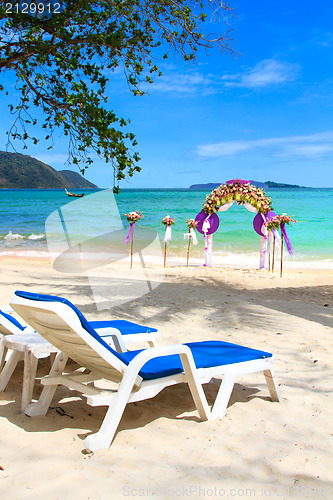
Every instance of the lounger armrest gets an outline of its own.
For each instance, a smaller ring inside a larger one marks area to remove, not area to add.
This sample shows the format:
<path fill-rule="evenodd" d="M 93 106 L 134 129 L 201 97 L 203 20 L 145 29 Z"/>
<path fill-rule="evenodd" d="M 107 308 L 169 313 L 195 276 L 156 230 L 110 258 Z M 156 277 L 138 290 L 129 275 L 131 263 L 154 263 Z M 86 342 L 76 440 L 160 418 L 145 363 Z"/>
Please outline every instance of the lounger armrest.
<path fill-rule="evenodd" d="M 95 331 L 99 334 L 98 335 L 105 337 L 103 336 L 114 335 L 119 336 L 119 335 L 123 336 L 126 341 L 127 336 L 128 337 L 138 335 L 148 335 L 156 337 L 161 337 L 160 332 L 156 331 L 157 332 L 145 331 L 130 333 L 122 333 L 119 329 L 112 327 L 108 326 L 102 327 L 104 326 L 96 328 L 95 327 Z"/>
<path fill-rule="evenodd" d="M 104 341 L 111 345 L 111 347 L 112 347 L 119 352 L 125 352 L 126 350 L 126 346 L 123 338 L 121 333 L 118 329 L 111 327 L 103 327 L 101 328 L 96 328 L 95 330 L 98 335 L 102 337 Z"/>
<path fill-rule="evenodd" d="M 195 366 L 192 353 L 189 347 L 185 345 L 181 344 L 175 344 L 173 345 L 154 347 L 147 349 L 136 355 L 130 363 L 129 366 L 133 371 L 139 372 L 144 364 L 148 362 L 149 360 L 157 357 L 174 355 L 179 354 L 183 363 L 182 355 L 184 355 L 188 361 L 192 369 L 195 369 Z"/>
<path fill-rule="evenodd" d="M 95 331 L 101 336 L 114 335 L 119 336 L 117 335 L 121 335 L 121 333 L 118 329 L 108 326 L 107 327 L 103 327 L 95 328 Z"/>

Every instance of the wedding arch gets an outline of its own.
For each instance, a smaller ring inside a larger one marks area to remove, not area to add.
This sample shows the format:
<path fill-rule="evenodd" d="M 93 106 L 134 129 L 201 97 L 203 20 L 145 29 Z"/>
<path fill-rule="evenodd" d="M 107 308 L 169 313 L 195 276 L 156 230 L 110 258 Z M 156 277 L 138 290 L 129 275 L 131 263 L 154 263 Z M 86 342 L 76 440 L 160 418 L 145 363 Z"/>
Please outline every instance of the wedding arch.
<path fill-rule="evenodd" d="M 219 227 L 219 218 L 216 212 L 223 212 L 228 210 L 236 200 L 237 205 L 243 205 L 247 210 L 256 214 L 253 223 L 254 230 L 260 235 L 260 251 L 259 268 L 263 269 L 267 268 L 267 242 L 271 245 L 274 236 L 279 245 L 280 241 L 280 235 L 274 227 L 267 231 L 266 223 L 270 220 L 277 216 L 271 209 L 272 202 L 270 197 L 265 195 L 265 193 L 262 189 L 252 185 L 250 181 L 239 179 L 233 179 L 217 187 L 207 196 L 203 205 L 203 209 L 196 217 L 197 224 L 196 229 L 205 237 L 205 266 L 211 266 L 212 259 L 213 239 L 213 235 Z M 285 228 L 285 224 L 280 225 L 288 251 L 292 255 L 293 251 L 287 234 Z"/>

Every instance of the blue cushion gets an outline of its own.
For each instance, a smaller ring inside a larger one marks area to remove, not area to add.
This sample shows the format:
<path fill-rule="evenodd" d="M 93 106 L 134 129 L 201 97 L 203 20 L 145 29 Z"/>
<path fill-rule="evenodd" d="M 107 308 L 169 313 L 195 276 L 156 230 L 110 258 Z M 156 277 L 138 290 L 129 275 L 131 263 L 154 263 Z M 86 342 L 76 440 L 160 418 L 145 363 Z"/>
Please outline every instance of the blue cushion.
<path fill-rule="evenodd" d="M 22 326 L 14 317 L 0 310 L 0 315 L 1 315 L 22 331 L 27 327 Z"/>
<path fill-rule="evenodd" d="M 111 327 L 119 330 L 122 335 L 142 333 L 146 333 L 157 332 L 157 329 L 145 326 L 140 325 L 126 320 L 111 320 L 107 321 L 89 321 L 90 326 L 95 329 Z M 104 334 L 100 333 L 101 337 Z"/>
<path fill-rule="evenodd" d="M 183 344 L 188 346 L 192 353 L 195 364 L 197 368 L 206 368 L 266 358 L 272 357 L 272 354 L 264 351 L 252 349 L 234 344 L 221 341 L 204 341 Z M 143 379 L 154 379 L 183 372 L 181 360 L 179 355 L 172 355 L 157 357 L 149 361 L 144 365 L 139 373 Z M 141 350 L 122 353 L 123 358 L 129 363 Z"/>
<path fill-rule="evenodd" d="M 197 368 L 206 368 L 271 357 L 270 353 L 241 346 L 234 344 L 221 341 L 205 341 L 184 344 L 190 348 Z M 133 358 L 143 350 L 130 351 L 123 353 L 118 353 L 107 344 L 95 331 L 80 311 L 68 300 L 60 297 L 21 291 L 16 291 L 15 294 L 20 297 L 32 300 L 60 302 L 65 303 L 75 311 L 80 319 L 82 327 L 126 365 L 128 365 Z M 144 379 L 154 379 L 183 372 L 180 356 L 177 354 L 175 355 L 157 357 L 147 362 L 138 373 Z"/>

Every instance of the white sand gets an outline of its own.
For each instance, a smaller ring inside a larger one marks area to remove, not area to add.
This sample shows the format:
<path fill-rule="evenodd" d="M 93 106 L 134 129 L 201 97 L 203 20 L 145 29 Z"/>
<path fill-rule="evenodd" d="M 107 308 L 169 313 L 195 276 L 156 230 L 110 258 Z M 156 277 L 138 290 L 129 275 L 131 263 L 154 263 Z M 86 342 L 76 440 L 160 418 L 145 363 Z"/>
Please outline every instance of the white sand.
<path fill-rule="evenodd" d="M 118 308 L 113 318 L 127 319 L 154 326 L 160 330 L 162 344 L 209 339 L 225 340 L 272 352 L 276 360 L 276 370 L 284 403 L 280 404 L 270 402 L 263 376 L 256 374 L 242 377 L 237 381 L 225 418 L 211 422 L 200 422 L 188 389 L 185 385 L 167 388 L 153 399 L 128 405 L 111 448 L 88 455 L 83 454 L 83 440 L 87 434 L 98 430 L 105 412 L 105 408 L 91 408 L 75 393 L 60 389 L 51 409 L 45 417 L 30 418 L 19 413 L 22 375 L 22 366 L 18 367 L 5 392 L 0 394 L 0 467 L 0 482 L 1 500 L 28 499 L 119 499 L 128 497 L 153 498 L 280 498 L 333 498 L 331 457 L 332 425 L 332 401 L 329 396 L 332 390 L 332 273 L 324 270 L 286 270 L 283 278 L 260 271 L 176 267 L 168 269 L 164 283 L 152 293 Z M 1 303 L 8 303 L 17 289 L 22 289 L 65 296 L 78 306 L 89 319 L 110 319 L 110 312 L 98 312 L 91 300 L 91 293 L 86 278 L 56 273 L 47 262 L 7 259 L 1 262 Z M 49 368 L 48 360 L 41 360 L 39 374 L 46 374 Z M 211 402 L 217 390 L 212 383 L 208 390 Z M 62 416 L 56 410 L 59 405 L 67 414 Z M 40 386 L 36 386 L 35 397 L 40 393 Z"/>

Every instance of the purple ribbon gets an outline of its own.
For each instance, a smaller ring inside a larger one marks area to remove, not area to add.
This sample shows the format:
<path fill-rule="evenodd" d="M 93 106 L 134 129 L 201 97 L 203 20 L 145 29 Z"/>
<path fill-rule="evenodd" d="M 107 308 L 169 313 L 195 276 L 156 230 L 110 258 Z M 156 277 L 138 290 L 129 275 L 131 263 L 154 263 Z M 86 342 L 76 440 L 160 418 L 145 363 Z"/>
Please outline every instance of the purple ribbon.
<path fill-rule="evenodd" d="M 284 236 L 285 241 L 286 245 L 288 251 L 290 256 L 293 256 L 294 254 L 294 252 L 290 241 L 285 228 L 285 223 L 281 223 L 280 225 L 281 231 Z"/>
<path fill-rule="evenodd" d="M 130 225 L 125 241 L 125 244 L 128 244 L 130 241 L 132 237 L 134 230 L 135 222 L 131 222 Z"/>

